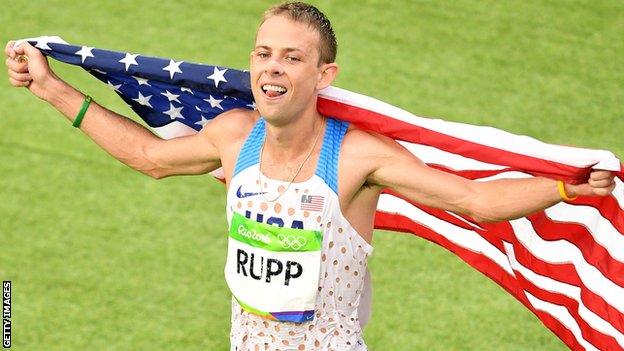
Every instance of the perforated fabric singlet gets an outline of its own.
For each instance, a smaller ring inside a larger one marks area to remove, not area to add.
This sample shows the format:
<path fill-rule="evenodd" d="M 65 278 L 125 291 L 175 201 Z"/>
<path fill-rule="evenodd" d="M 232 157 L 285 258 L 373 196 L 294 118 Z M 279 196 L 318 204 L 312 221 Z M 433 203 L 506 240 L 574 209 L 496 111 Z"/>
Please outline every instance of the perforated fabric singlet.
<path fill-rule="evenodd" d="M 234 212 L 259 222 L 280 226 L 321 231 L 323 236 L 320 272 L 314 319 L 303 323 L 281 322 L 270 320 L 244 311 L 233 297 L 232 301 L 231 334 L 231 350 L 366 350 L 358 314 L 358 310 L 362 297 L 367 269 L 367 260 L 373 249 L 352 227 L 341 212 L 337 192 L 337 175 L 340 146 L 349 124 L 329 117 L 315 174 L 306 181 L 293 183 L 286 191 L 288 182 L 271 179 L 259 174 L 259 154 L 265 133 L 265 121 L 260 117 L 241 149 L 227 195 L 227 216 L 229 225 Z M 283 193 L 275 202 L 267 201 L 275 198 L 279 193 Z"/>

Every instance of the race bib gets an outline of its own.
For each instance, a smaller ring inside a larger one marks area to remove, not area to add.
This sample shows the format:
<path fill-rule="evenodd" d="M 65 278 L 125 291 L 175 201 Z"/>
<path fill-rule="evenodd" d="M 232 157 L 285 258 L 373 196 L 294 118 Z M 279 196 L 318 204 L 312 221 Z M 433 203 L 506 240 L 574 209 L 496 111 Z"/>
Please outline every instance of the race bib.
<path fill-rule="evenodd" d="M 302 323 L 313 319 L 320 271 L 320 262 L 322 242 L 322 233 L 318 231 L 277 227 L 251 220 L 235 212 L 231 221 L 228 242 L 228 252 L 225 273 L 227 283 L 232 293 L 244 310 L 274 320 Z"/>

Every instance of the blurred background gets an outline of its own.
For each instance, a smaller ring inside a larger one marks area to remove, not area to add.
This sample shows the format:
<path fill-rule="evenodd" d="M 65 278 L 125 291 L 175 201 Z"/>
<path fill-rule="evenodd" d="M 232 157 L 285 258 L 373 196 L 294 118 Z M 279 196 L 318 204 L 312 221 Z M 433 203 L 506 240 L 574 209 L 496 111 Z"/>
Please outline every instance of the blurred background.
<path fill-rule="evenodd" d="M 128 168 L 104 153 L 57 112 L 22 89 L 10 88 L 4 68 L 0 73 L 0 278 L 13 281 L 13 349 L 18 350 L 224 350 L 229 349 L 229 293 L 222 274 L 226 251 L 225 187 L 209 176 L 179 177 L 155 181 Z M 341 74 L 334 85 L 376 97 L 420 115 L 495 127 L 552 143 L 607 149 L 624 156 L 621 132 L 624 128 L 624 3 L 616 0 L 586 1 L 311 1 L 330 17 L 338 37 Z M 372 350 L 566 350 L 565 346 L 519 303 L 492 282 L 444 250 L 415 236 L 378 231 L 374 239 L 375 252 L 370 262 L 374 285 L 373 318 L 365 330 L 365 339 Z M 8 40 L 43 35 L 60 35 L 69 43 L 246 69 L 260 15 L 273 1 L 47 1 L 8 1 L 0 15 L 2 45 Z M 52 61 L 56 73 L 101 104 L 127 116 L 137 117 L 115 94 L 83 70 Z"/>

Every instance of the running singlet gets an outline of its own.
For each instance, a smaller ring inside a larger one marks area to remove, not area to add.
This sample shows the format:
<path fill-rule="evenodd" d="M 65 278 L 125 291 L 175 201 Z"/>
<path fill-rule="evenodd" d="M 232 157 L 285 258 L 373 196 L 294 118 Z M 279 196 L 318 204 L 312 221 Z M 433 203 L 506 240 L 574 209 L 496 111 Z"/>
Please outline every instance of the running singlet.
<path fill-rule="evenodd" d="M 302 182 L 294 182 L 288 188 L 288 182 L 268 178 L 259 172 L 259 154 L 265 135 L 265 121 L 260 117 L 240 151 L 227 194 L 227 217 L 229 226 L 228 251 L 225 275 L 232 294 L 232 311 L 231 350 L 365 350 L 358 312 L 364 290 L 368 256 L 372 253 L 372 248 L 352 227 L 341 212 L 337 192 L 338 180 L 337 175 L 340 146 L 349 124 L 328 117 L 322 146 L 315 173 L 312 177 Z"/>

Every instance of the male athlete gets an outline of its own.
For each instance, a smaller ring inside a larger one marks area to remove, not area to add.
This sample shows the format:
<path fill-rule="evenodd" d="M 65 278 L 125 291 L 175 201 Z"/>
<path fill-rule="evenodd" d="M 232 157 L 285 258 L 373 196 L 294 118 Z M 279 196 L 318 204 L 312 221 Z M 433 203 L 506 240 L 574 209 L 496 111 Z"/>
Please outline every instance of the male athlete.
<path fill-rule="evenodd" d="M 195 135 L 169 140 L 160 139 L 138 124 L 95 103 L 89 106 L 80 128 L 101 147 L 123 163 L 156 179 L 176 175 L 204 174 L 220 167 L 224 170 L 227 189 L 227 217 L 230 228 L 225 276 L 232 293 L 231 350 L 366 350 L 358 314 L 368 257 L 372 251 L 373 218 L 381 189 L 389 188 L 416 202 L 470 216 L 479 221 L 496 221 L 517 218 L 548 207 L 562 200 L 555 181 L 544 178 L 475 182 L 430 168 L 393 140 L 359 130 L 348 124 L 319 114 L 316 104 L 318 92 L 332 83 L 339 69 L 335 62 L 336 40 L 329 20 L 315 7 L 300 2 L 273 6 L 263 17 L 250 58 L 251 87 L 258 110 L 234 110 L 220 114 Z M 36 96 L 49 103 L 73 122 L 86 97 L 55 75 L 39 51 L 26 43 L 16 47 L 10 41 L 6 47 L 8 72 L 12 86 L 26 87 Z M 608 194 L 614 189 L 613 174 L 605 171 L 594 171 L 585 185 L 564 185 L 567 196 Z"/>

